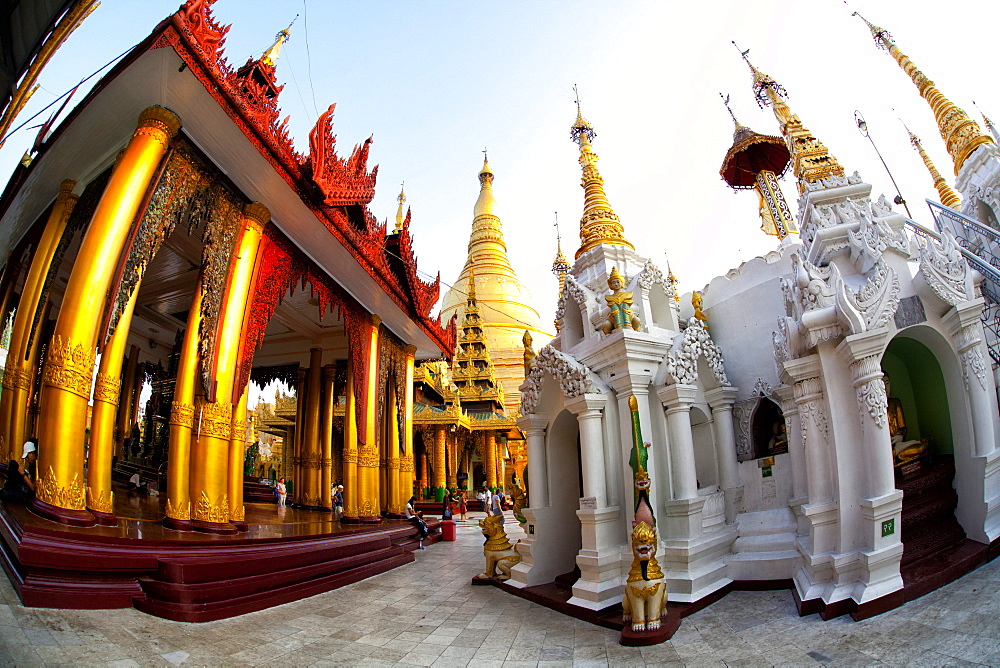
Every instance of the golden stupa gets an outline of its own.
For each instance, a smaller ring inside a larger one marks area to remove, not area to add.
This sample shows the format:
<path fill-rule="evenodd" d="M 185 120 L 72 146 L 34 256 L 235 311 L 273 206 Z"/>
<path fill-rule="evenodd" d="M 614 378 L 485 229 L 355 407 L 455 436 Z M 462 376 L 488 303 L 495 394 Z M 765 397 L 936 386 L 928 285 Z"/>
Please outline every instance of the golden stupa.
<path fill-rule="evenodd" d="M 504 407 L 506 415 L 515 415 L 520 403 L 519 387 L 524 378 L 522 338 L 526 330 L 541 336 L 543 341 L 553 336 L 542 328 L 540 317 L 533 305 L 531 292 L 516 274 L 509 260 L 492 188 L 493 174 L 486 159 L 478 177 L 481 185 L 479 196 L 475 205 L 467 259 L 461 272 L 443 298 L 442 311 L 445 321 L 457 313 L 460 321 L 466 305 L 470 274 L 474 276 L 475 290 L 489 350 L 504 393 Z"/>

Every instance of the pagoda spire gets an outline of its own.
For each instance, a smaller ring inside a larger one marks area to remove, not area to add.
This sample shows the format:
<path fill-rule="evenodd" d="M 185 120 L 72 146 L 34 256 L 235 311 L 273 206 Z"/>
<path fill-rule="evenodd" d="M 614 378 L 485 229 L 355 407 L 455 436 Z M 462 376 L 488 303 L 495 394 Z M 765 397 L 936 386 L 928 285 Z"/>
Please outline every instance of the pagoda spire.
<path fill-rule="evenodd" d="M 929 156 L 923 148 L 920 140 L 904 123 L 904 127 L 907 130 L 911 143 L 917 151 L 931 175 L 934 185 L 938 192 L 942 204 L 957 211 L 961 208 L 961 198 L 950 186 L 934 165 Z"/>
<path fill-rule="evenodd" d="M 935 117 L 940 133 L 954 164 L 954 171 L 957 176 L 965 161 L 975 149 L 984 144 L 995 144 L 994 139 L 983 133 L 976 122 L 969 117 L 966 112 L 947 99 L 936 87 L 896 45 L 889 32 L 871 23 L 855 11 L 851 16 L 858 16 L 869 28 L 878 48 L 886 50 L 915 84 L 920 94 L 929 104 Z"/>
<path fill-rule="evenodd" d="M 577 116 L 571 128 L 571 139 L 580 146 L 579 162 L 582 168 L 582 178 L 581 185 L 585 192 L 584 212 L 580 222 L 580 248 L 576 251 L 575 258 L 602 244 L 625 246 L 634 251 L 634 246 L 625 238 L 623 228 L 617 215 L 613 210 L 604 191 L 604 180 L 596 167 L 600 157 L 593 151 L 591 143 L 596 135 L 591 125 L 583 118 L 578 95 L 576 96 Z"/>
<path fill-rule="evenodd" d="M 555 225 L 557 236 L 557 252 L 552 265 L 552 272 L 558 279 L 558 298 L 562 298 L 563 293 L 565 286 L 566 277 L 571 268 L 565 256 L 561 247 L 561 236 L 558 223 L 558 212 L 555 212 Z M 555 328 L 558 333 L 561 329 L 561 319 L 557 317 L 554 321 Z"/>
<path fill-rule="evenodd" d="M 997 129 L 989 118 L 985 114 L 982 110 L 978 108 L 974 100 L 973 105 L 977 107 L 984 121 L 984 125 L 993 137 L 996 143 L 1000 143 L 1000 134 Z"/>
<path fill-rule="evenodd" d="M 490 409 L 503 412 L 504 393 L 501 385 L 498 381 L 477 303 L 474 268 L 470 268 L 466 291 L 466 303 L 463 320 L 461 325 L 462 333 L 458 340 L 458 347 L 454 356 L 452 380 L 457 389 L 457 396 L 462 403 L 488 402 Z"/>
<path fill-rule="evenodd" d="M 787 91 L 771 77 L 757 69 L 749 60 L 747 56 L 749 50 L 740 50 L 740 54 L 751 70 L 752 78 L 752 85 L 756 100 L 761 107 L 771 106 L 780 128 L 791 157 L 793 172 L 798 181 L 798 189 L 801 195 L 805 190 L 805 183 L 811 183 L 833 176 L 844 176 L 844 169 L 823 143 L 806 128 L 797 115 L 792 112 L 785 99 Z"/>
<path fill-rule="evenodd" d="M 290 34 L 290 30 L 292 26 L 298 18 L 298 13 L 286 28 L 278 32 L 272 45 L 261 55 L 261 61 L 269 65 L 274 66 L 280 54 L 283 44 L 288 41 Z"/>
<path fill-rule="evenodd" d="M 402 230 L 405 217 L 404 215 L 403 206 L 406 201 L 405 191 L 404 189 L 405 181 L 401 186 L 401 190 L 397 198 L 398 206 L 395 219 L 396 221 L 394 231 L 395 234 L 399 234 Z"/>

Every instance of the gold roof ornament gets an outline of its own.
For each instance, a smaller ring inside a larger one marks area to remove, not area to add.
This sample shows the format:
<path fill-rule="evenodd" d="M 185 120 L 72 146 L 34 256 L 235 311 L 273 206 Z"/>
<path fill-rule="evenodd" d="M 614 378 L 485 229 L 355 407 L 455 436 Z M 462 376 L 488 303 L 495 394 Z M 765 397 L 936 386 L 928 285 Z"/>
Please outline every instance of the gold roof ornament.
<path fill-rule="evenodd" d="M 894 58 L 904 72 L 909 75 L 921 95 L 929 104 L 933 112 L 942 138 L 953 161 L 956 176 L 968 157 L 978 147 L 985 144 L 995 144 L 994 139 L 983 133 L 976 122 L 943 95 L 936 87 L 895 44 L 890 33 L 878 26 L 872 24 L 857 12 L 853 12 L 852 16 L 858 16 L 869 28 L 878 48 L 885 50 Z"/>
<path fill-rule="evenodd" d="M 932 178 L 934 185 L 938 192 L 942 204 L 957 211 L 961 206 L 961 198 L 950 186 L 934 165 L 929 156 L 923 148 L 920 140 L 904 123 L 904 127 L 907 130 L 911 143 L 922 159 Z"/>
<path fill-rule="evenodd" d="M 405 182 L 401 184 L 401 190 L 397 198 L 398 206 L 396 216 L 395 218 L 396 222 L 394 230 L 394 234 L 398 234 L 402 231 L 404 219 L 403 206 L 406 201 L 405 191 L 404 188 Z"/>
<path fill-rule="evenodd" d="M 561 236 L 558 223 L 558 212 L 555 212 L 555 221 L 554 225 L 557 233 L 557 253 L 554 259 L 552 267 L 552 272 L 558 279 L 558 298 L 562 297 L 565 286 L 566 277 L 571 268 L 561 248 Z M 554 325 L 557 333 L 561 330 L 561 319 L 557 317 L 554 321 Z"/>
<path fill-rule="evenodd" d="M 753 92 L 760 107 L 771 106 L 774 114 L 779 123 L 782 134 L 791 157 L 793 172 L 798 181 L 798 188 L 800 195 L 805 189 L 804 183 L 811 183 L 833 176 L 844 176 L 844 169 L 823 143 L 806 128 L 797 115 L 790 110 L 785 99 L 787 91 L 771 77 L 757 69 L 748 59 L 749 50 L 741 50 L 736 46 L 751 71 Z"/>
<path fill-rule="evenodd" d="M 299 15 L 297 14 L 286 28 L 278 32 L 275 38 L 275 42 L 261 55 L 261 61 L 266 64 L 274 66 L 280 54 L 283 44 L 289 40 L 290 34 L 290 29 L 297 19 Z"/>
<path fill-rule="evenodd" d="M 579 162 L 582 168 L 581 186 L 585 192 L 584 212 L 580 222 L 580 248 L 576 251 L 575 258 L 603 244 L 625 246 L 634 251 L 634 246 L 625 238 L 623 227 L 618 216 L 613 210 L 604 191 L 604 181 L 597 168 L 599 157 L 593 150 L 591 144 L 596 135 L 590 123 L 583 118 L 578 94 L 576 96 L 577 116 L 571 128 L 571 139 L 580 146 Z"/>
<path fill-rule="evenodd" d="M 672 271 L 672 269 L 670 265 L 668 261 L 668 280 L 673 290 L 675 303 L 680 304 L 680 294 L 678 288 L 678 280 Z"/>

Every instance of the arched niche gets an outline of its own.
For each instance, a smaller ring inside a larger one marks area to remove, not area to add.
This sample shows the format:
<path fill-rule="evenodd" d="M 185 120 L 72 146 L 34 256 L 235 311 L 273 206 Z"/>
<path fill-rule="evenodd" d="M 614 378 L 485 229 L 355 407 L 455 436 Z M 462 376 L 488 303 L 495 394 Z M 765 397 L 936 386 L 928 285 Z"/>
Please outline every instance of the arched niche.
<path fill-rule="evenodd" d="M 562 326 L 560 333 L 562 340 L 562 349 L 567 350 L 573 347 L 582 341 L 586 336 L 583 319 L 582 308 L 570 294 L 564 293 L 563 299 L 564 303 Z"/>
<path fill-rule="evenodd" d="M 699 489 L 718 485 L 718 469 L 712 419 L 701 407 L 695 406 L 690 409 L 691 428 L 696 470 L 696 476 Z"/>
<path fill-rule="evenodd" d="M 954 455 L 954 440 L 948 394 L 941 365 L 929 348 L 917 339 L 901 335 L 891 340 L 882 359 L 882 370 L 888 379 L 888 393 L 890 418 L 893 431 L 901 431 L 903 441 L 917 441 L 928 438 L 928 444 L 935 454 Z M 897 427 L 901 416 L 903 424 Z"/>
<path fill-rule="evenodd" d="M 767 397 L 760 396 L 750 419 L 750 439 L 754 459 L 764 458 L 786 453 L 788 449 L 786 426 L 782 411 L 776 403 Z"/>

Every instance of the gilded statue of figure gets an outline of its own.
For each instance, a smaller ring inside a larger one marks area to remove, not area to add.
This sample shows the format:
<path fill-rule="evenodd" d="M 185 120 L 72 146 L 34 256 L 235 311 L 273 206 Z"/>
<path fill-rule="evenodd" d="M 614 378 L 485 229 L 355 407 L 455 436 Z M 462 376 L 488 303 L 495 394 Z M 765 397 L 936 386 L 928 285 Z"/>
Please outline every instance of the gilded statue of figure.
<path fill-rule="evenodd" d="M 526 519 L 521 511 L 527 505 L 528 501 L 526 494 L 520 485 L 520 481 L 514 474 L 511 476 L 512 486 L 508 489 L 513 509 L 513 514 L 519 523 L 524 524 Z"/>
<path fill-rule="evenodd" d="M 698 291 L 693 291 L 691 301 L 694 308 L 694 318 L 703 323 L 707 330 L 707 318 L 702 310 L 703 298 Z"/>
<path fill-rule="evenodd" d="M 537 356 L 532 346 L 532 338 L 529 330 L 525 330 L 522 342 L 524 347 L 523 358 L 525 377 L 530 372 L 533 360 Z"/>
<path fill-rule="evenodd" d="M 899 466 L 913 460 L 921 457 L 928 452 L 929 439 L 912 440 L 906 441 L 907 429 L 902 402 L 899 398 L 889 396 L 890 390 L 890 383 L 888 374 L 883 374 L 883 381 L 887 397 L 887 419 L 893 451 L 895 465 Z"/>
<path fill-rule="evenodd" d="M 633 299 L 633 292 L 624 292 L 625 282 L 617 268 L 613 267 L 608 281 L 608 285 L 612 292 L 611 296 L 606 294 L 605 299 L 610 309 L 607 321 L 601 324 L 599 330 L 607 334 L 627 326 L 638 332 L 642 324 L 632 311 Z"/>

